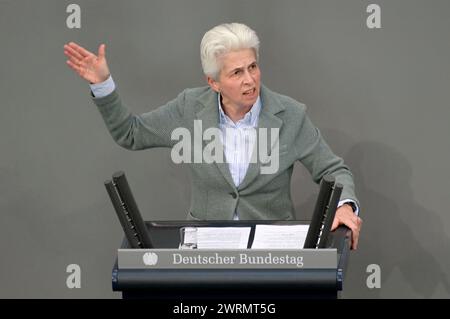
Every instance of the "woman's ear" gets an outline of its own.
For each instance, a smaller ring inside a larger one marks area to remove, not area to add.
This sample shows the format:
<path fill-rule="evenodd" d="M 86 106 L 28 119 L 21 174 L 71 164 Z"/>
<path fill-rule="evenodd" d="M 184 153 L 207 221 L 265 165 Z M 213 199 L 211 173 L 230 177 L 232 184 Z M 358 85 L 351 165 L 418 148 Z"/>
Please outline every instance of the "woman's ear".
<path fill-rule="evenodd" d="M 213 90 L 218 93 L 220 93 L 220 86 L 219 82 L 218 82 L 211 77 L 207 76 L 207 82 L 208 84 L 212 89 Z"/>

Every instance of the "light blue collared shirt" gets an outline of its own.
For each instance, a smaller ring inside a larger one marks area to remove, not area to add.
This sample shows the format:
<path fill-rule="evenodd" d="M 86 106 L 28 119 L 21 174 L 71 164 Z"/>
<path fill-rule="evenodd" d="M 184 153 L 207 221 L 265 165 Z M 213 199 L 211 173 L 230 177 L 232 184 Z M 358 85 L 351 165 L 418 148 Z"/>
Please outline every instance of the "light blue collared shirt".
<path fill-rule="evenodd" d="M 219 119 L 219 125 L 222 135 L 222 142 L 224 149 L 224 154 L 229 167 L 229 170 L 235 185 L 237 187 L 241 184 L 247 172 L 256 138 L 256 129 L 258 124 L 258 120 L 261 109 L 261 100 L 259 96 L 250 110 L 243 118 L 235 123 L 224 113 L 220 99 L 220 95 L 218 95 Z"/>

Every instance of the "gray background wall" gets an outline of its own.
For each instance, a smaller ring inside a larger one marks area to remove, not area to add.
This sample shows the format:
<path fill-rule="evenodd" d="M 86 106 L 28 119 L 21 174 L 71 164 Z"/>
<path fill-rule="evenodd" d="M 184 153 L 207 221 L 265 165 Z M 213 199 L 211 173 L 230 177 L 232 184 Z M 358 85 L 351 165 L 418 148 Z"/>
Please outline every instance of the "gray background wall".
<path fill-rule="evenodd" d="M 190 196 L 189 176 L 186 169 L 172 164 L 168 150 L 125 151 L 113 142 L 89 96 L 88 86 L 66 67 L 63 46 L 67 41 L 76 41 L 94 52 L 102 41 L 106 43 L 109 65 L 124 100 L 135 113 L 149 111 L 173 98 L 184 88 L 204 85 L 199 58 L 199 44 L 203 33 L 218 23 L 237 21 L 246 23 L 257 31 L 262 41 L 261 62 L 264 83 L 274 90 L 293 97 L 309 106 L 309 114 L 335 152 L 344 158 L 354 172 L 364 222 L 358 251 L 352 253 L 342 298 L 450 298 L 450 277 L 448 191 L 450 152 L 448 139 L 450 135 L 448 97 L 450 82 L 449 2 L 445 0 L 421 0 L 373 1 L 381 6 L 382 30 L 369 30 L 366 26 L 366 8 L 370 1 L 350 0 L 212 1 L 208 0 L 108 1 L 50 1 L 0 0 L 0 252 L 0 298 L 49 298 L 107 298 L 120 296 L 111 291 L 111 269 L 122 232 L 102 182 L 118 169 L 125 171 L 145 219 L 175 220 L 184 219 Z M 309 218 L 318 189 L 310 180 L 309 173 L 298 164 L 294 175 L 292 190 L 299 219 Z M 80 264 L 82 272 L 82 288 L 69 290 L 66 286 L 66 265 Z M 67 29 L 66 8 L 71 2 L 81 5 L 82 29 Z M 370 264 L 381 265 L 382 280 L 381 289 L 368 289 L 366 267 Z"/>

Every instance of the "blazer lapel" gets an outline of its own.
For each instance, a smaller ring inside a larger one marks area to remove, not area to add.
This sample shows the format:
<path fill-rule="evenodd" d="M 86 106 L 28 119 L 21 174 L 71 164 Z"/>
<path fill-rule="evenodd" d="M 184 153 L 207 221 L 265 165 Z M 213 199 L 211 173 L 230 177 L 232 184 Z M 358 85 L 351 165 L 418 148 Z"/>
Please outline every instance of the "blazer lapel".
<path fill-rule="evenodd" d="M 259 117 L 258 122 L 256 143 L 253 148 L 253 158 L 257 159 L 255 164 L 250 161 L 247 172 L 242 183 L 238 187 L 239 190 L 246 188 L 254 180 L 261 174 L 261 164 L 259 156 L 260 138 L 260 128 L 267 128 L 266 137 L 269 137 L 272 128 L 276 128 L 281 129 L 283 122 L 280 118 L 275 115 L 286 108 L 275 98 L 274 93 L 269 90 L 265 86 L 261 85 L 261 98 L 262 108 Z M 271 154 L 271 138 L 269 138 L 267 144 L 268 149 L 266 154 Z M 258 152 L 258 154 L 254 154 L 254 152 Z"/>
<path fill-rule="evenodd" d="M 200 96 L 199 96 L 198 100 L 202 105 L 201 109 L 197 113 L 197 118 L 202 121 L 202 133 L 209 128 L 215 128 L 219 129 L 219 116 L 217 100 L 218 98 L 217 93 L 212 90 L 209 90 Z M 234 191 L 236 187 L 233 181 L 231 174 L 229 170 L 228 163 L 226 163 L 225 155 L 223 151 L 223 144 L 222 147 L 222 158 L 224 160 L 220 163 L 214 162 L 225 179 Z M 202 143 L 203 149 L 208 143 L 202 139 Z"/>

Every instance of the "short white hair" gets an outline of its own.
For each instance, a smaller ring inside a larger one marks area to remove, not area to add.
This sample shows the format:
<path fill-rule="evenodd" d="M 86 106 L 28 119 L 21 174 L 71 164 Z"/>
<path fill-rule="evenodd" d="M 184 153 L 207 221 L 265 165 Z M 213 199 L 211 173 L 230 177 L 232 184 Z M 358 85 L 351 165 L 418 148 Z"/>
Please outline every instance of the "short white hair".
<path fill-rule="evenodd" d="M 220 59 L 224 54 L 234 51 L 245 49 L 254 49 L 257 61 L 259 60 L 259 39 L 254 30 L 243 24 L 239 23 L 228 23 L 219 25 L 206 32 L 201 41 L 200 50 L 201 60 L 203 71 L 205 75 L 217 80 L 221 70 Z"/>

